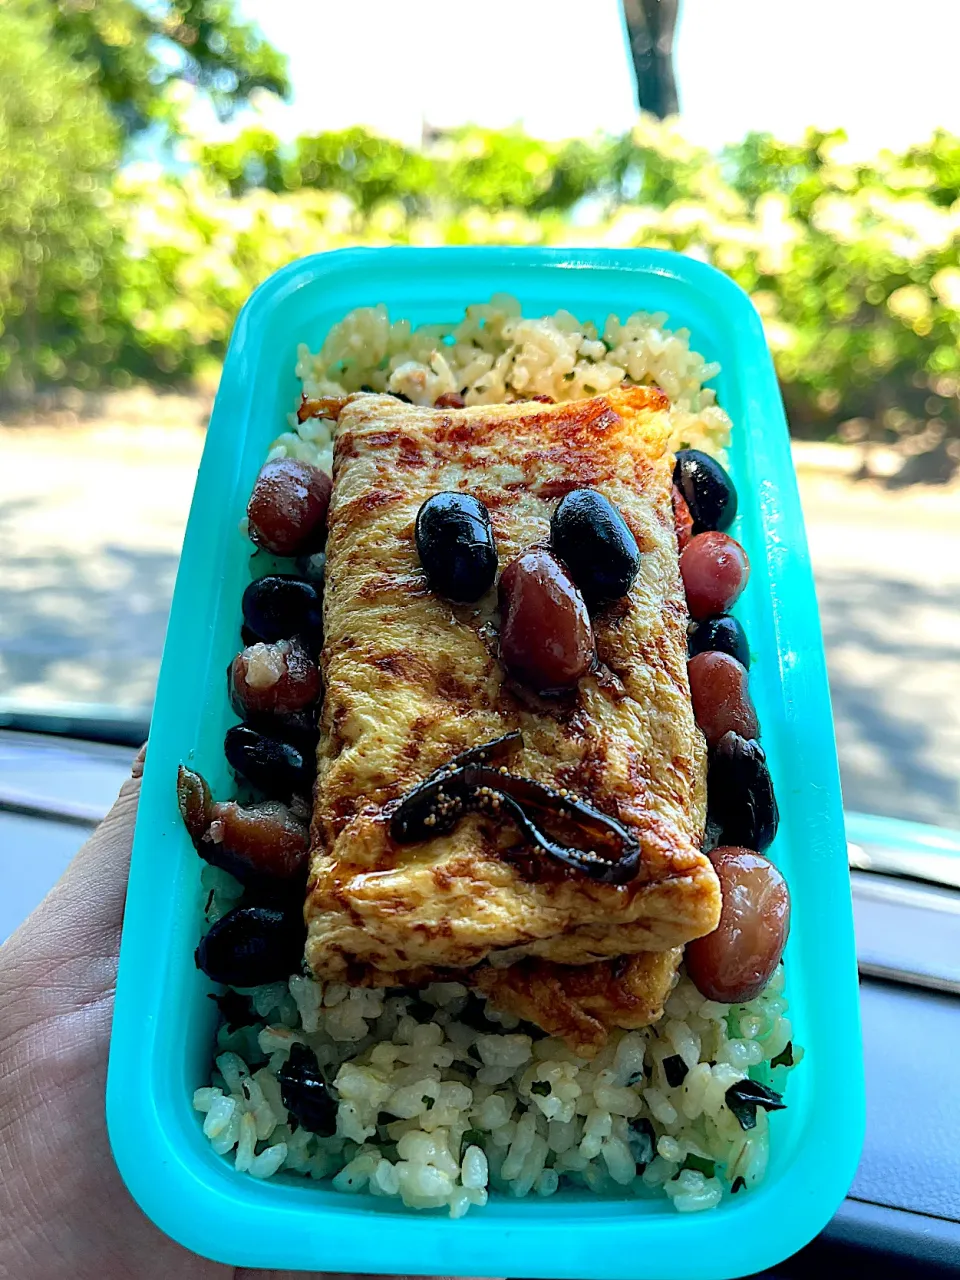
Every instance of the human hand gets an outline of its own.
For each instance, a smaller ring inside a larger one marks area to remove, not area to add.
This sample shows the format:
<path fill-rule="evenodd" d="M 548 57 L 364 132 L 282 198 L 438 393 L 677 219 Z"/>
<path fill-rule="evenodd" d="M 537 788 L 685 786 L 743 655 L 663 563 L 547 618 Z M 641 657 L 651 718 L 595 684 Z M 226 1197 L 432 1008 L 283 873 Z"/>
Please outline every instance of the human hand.
<path fill-rule="evenodd" d="M 143 762 L 141 750 L 113 808 L 43 902 L 0 950 L 0 1277 L 11 1280 L 267 1280 L 304 1280 L 303 1274 L 254 1271 L 208 1262 L 182 1249 L 163 1234 L 140 1212 L 118 1175 L 108 1143 L 104 1115 L 104 1091 L 122 917 Z"/>
<path fill-rule="evenodd" d="M 0 1140 L 4 1172 L 0 1184 L 0 1274 L 23 1280 L 53 1280 L 69 1276 L 80 1280 L 161 1279 L 175 1275 L 181 1280 L 234 1280 L 236 1270 L 189 1255 L 155 1228 L 137 1208 L 119 1177 L 108 1144 L 104 1115 L 104 1090 L 123 906 L 142 769 L 142 751 L 110 812 L 47 897 L 0 950 Z"/>

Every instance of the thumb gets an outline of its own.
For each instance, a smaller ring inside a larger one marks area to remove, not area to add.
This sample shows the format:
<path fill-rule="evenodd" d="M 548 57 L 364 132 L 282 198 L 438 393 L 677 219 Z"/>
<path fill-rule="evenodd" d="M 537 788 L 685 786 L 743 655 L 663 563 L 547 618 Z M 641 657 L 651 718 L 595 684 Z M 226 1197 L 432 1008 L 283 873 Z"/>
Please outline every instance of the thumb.
<path fill-rule="evenodd" d="M 0 998 L 5 998 L 4 1032 L 15 1033 L 39 1017 L 53 1016 L 95 1003 L 113 989 L 127 878 L 139 794 L 143 754 L 141 749 L 113 807 L 39 906 L 0 949 Z M 26 992 L 30 994 L 28 1002 L 14 998 Z"/>

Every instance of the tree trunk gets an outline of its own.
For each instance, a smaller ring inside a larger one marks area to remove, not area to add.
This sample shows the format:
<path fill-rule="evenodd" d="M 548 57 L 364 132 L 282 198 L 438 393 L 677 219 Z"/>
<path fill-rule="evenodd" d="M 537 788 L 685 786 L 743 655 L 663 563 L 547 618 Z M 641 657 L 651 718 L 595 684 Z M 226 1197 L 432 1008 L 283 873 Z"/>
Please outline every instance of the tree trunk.
<path fill-rule="evenodd" d="M 640 109 L 650 113 L 660 119 L 678 112 L 678 98 L 672 58 L 674 36 L 680 0 L 621 0 L 625 17 Z"/>

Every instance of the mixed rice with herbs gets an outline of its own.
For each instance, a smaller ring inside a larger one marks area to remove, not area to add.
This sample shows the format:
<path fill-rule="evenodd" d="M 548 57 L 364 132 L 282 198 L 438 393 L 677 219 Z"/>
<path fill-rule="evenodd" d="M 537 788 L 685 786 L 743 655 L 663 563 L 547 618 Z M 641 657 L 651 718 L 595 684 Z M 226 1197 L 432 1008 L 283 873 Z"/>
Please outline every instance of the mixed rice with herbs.
<path fill-rule="evenodd" d="M 614 1031 L 606 1048 L 592 1062 L 574 1055 L 563 1042 L 491 1009 L 459 983 L 436 983 L 415 994 L 323 984 L 303 975 L 221 999 L 225 1020 L 218 1033 L 216 1067 L 211 1086 L 198 1089 L 193 1100 L 213 1149 L 234 1159 L 237 1170 L 263 1179 L 281 1170 L 328 1180 L 338 1191 L 400 1197 L 409 1208 L 446 1208 L 454 1218 L 486 1203 L 489 1192 L 550 1197 L 564 1184 L 608 1196 L 667 1197 L 680 1213 L 708 1209 L 763 1180 L 768 1158 L 769 1117 L 763 1107 L 728 1105 L 729 1091 L 749 1077 L 781 1093 L 803 1052 L 793 1045 L 782 965 L 759 998 L 739 1007 L 706 1001 L 687 978 L 681 975 L 659 1024 L 637 1032 Z M 338 1098 L 335 1136 L 321 1137 L 288 1123 L 277 1077 L 296 1041 L 309 1045 Z M 242 887 L 223 871 L 204 867 L 211 923 L 238 901 Z"/>
<path fill-rule="evenodd" d="M 611 314 L 601 330 L 563 310 L 543 318 L 523 318 L 518 300 L 500 293 L 488 303 L 469 306 L 459 324 L 412 327 L 408 320 L 391 321 L 386 306 L 356 309 L 332 327 L 319 352 L 312 354 L 304 343 L 299 346 L 296 372 L 307 398 L 336 397 L 365 389 L 402 395 L 416 405 L 433 405 L 440 396 L 458 393 L 466 405 L 500 403 L 546 396 L 559 403 L 605 393 L 625 382 L 638 385 L 655 384 L 668 396 L 675 425 L 673 448 L 694 447 L 721 456 L 729 441 L 731 419 L 716 403 L 715 391 L 705 385 L 720 369 L 690 349 L 688 330 L 666 330 L 667 314 L 636 312 L 623 321 Z M 300 424 L 292 413 L 289 430 L 274 441 L 269 457 L 291 456 L 330 470 L 334 422 L 313 417 Z"/>

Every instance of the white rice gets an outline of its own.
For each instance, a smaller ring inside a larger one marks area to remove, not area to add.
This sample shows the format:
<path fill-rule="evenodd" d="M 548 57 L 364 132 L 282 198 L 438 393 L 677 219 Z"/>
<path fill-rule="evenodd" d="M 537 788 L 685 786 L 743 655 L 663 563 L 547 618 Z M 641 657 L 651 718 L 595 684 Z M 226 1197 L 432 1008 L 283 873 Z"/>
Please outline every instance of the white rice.
<path fill-rule="evenodd" d="M 542 318 L 523 318 L 519 302 L 508 294 L 496 294 L 489 303 L 469 306 L 459 324 L 412 326 L 408 320 L 391 321 L 385 305 L 355 309 L 331 329 L 319 352 L 313 355 L 305 344 L 299 346 L 296 371 L 307 397 L 338 396 L 364 389 L 401 394 L 418 405 L 433 405 L 441 395 L 459 393 L 468 405 L 510 402 L 545 395 L 558 402 L 585 398 L 611 390 L 622 383 L 656 385 L 669 397 L 674 425 L 673 448 L 694 447 L 721 454 L 729 441 L 730 419 L 715 403 L 715 391 L 705 386 L 720 370 L 690 348 L 688 330 L 666 330 L 667 314 L 635 312 L 624 323 L 611 314 L 601 330 L 563 310 Z M 289 430 L 272 444 L 269 457 L 293 456 L 330 470 L 334 423 L 312 418 L 301 424 L 292 413 Z"/>
<path fill-rule="evenodd" d="M 666 1197 L 680 1213 L 707 1209 L 761 1181 L 767 1166 L 769 1119 L 759 1108 L 754 1129 L 744 1130 L 725 1102 L 728 1088 L 748 1076 L 780 1092 L 803 1051 L 793 1045 L 781 966 L 756 1001 L 732 1007 L 705 1000 L 682 972 L 659 1025 L 640 1031 L 614 1031 L 601 1055 L 591 1061 L 575 1056 L 563 1043 L 490 1008 L 457 982 L 436 983 L 413 995 L 319 983 L 303 974 L 247 992 L 254 1021 L 231 1032 L 221 1025 L 213 1082 L 193 1094 L 205 1134 L 219 1155 L 232 1155 L 237 1170 L 263 1179 L 281 1171 L 327 1180 L 340 1192 L 399 1198 L 408 1208 L 445 1210 L 454 1218 L 486 1203 L 490 1190 L 515 1197 L 550 1197 L 567 1185 L 609 1196 Z M 460 324 L 412 327 L 409 321 L 391 321 L 385 306 L 355 309 L 331 329 L 319 353 L 299 347 L 297 373 L 307 397 L 336 396 L 364 389 L 402 394 L 415 404 L 432 405 L 442 394 L 459 393 L 467 404 L 510 402 L 544 394 L 557 402 L 592 396 L 626 383 L 657 385 L 671 399 L 675 448 L 696 447 L 723 456 L 731 422 L 705 383 L 720 371 L 690 348 L 687 330 L 667 331 L 665 314 L 634 313 L 623 323 L 610 315 L 602 332 L 564 311 L 543 318 L 524 318 L 514 298 L 496 294 L 488 304 L 470 306 Z M 310 1046 L 337 1098 L 335 1135 L 321 1137 L 288 1122 L 277 1075 L 296 1041 Z M 292 456 L 330 469 L 335 423 L 290 415 L 291 430 L 274 441 L 269 457 Z M 226 873 L 206 865 L 202 875 L 209 924 L 238 904 L 242 887 Z M 681 1083 L 670 1084 L 663 1063 L 679 1056 L 687 1070 Z M 783 1055 L 792 1066 L 770 1064 Z"/>
<path fill-rule="evenodd" d="M 561 1041 L 492 1011 L 457 982 L 435 983 L 414 995 L 325 984 L 301 975 L 245 993 L 256 1015 L 250 1026 L 218 1032 L 216 1067 L 211 1084 L 194 1092 L 194 1107 L 204 1115 L 203 1130 L 216 1152 L 233 1157 L 237 1170 L 262 1179 L 281 1171 L 331 1181 L 337 1191 L 398 1198 L 411 1209 L 444 1209 L 454 1218 L 486 1203 L 490 1190 L 515 1197 L 549 1197 L 567 1185 L 609 1196 L 666 1197 L 680 1213 L 708 1209 L 763 1180 L 768 1158 L 768 1116 L 758 1109 L 756 1127 L 744 1131 L 725 1101 L 728 1088 L 748 1075 L 782 1093 L 791 1067 L 770 1064 L 789 1047 L 793 1066 L 803 1057 L 792 1041 L 781 966 L 761 996 L 740 1007 L 706 1001 L 682 975 L 656 1028 L 612 1034 L 607 1047 L 592 1062 L 574 1055 Z M 295 1041 L 309 1045 L 338 1098 L 335 1135 L 322 1137 L 289 1125 L 277 1077 Z M 210 920 L 235 904 L 241 889 L 226 873 L 206 866 L 203 873 Z M 688 1071 L 681 1083 L 670 1085 L 663 1063 L 679 1055 Z"/>

